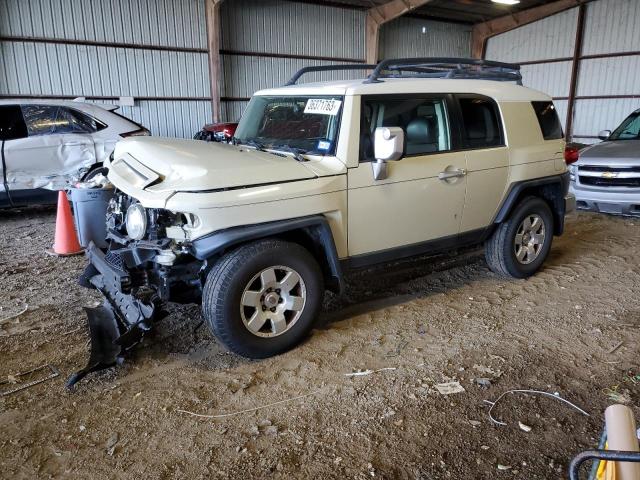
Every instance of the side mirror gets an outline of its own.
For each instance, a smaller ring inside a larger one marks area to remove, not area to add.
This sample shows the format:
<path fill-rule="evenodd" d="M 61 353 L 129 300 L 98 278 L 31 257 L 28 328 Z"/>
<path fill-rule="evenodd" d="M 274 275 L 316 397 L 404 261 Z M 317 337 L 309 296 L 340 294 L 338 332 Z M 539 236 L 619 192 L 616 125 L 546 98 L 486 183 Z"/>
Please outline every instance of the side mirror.
<path fill-rule="evenodd" d="M 404 152 L 404 132 L 402 128 L 398 127 L 377 127 L 374 133 L 374 155 L 376 162 L 372 164 L 374 179 L 377 180 L 385 179 L 387 176 L 386 162 L 399 160 L 402 156 Z"/>
<path fill-rule="evenodd" d="M 598 138 L 603 141 L 608 139 L 612 132 L 609 130 L 603 130 L 598 133 Z"/>

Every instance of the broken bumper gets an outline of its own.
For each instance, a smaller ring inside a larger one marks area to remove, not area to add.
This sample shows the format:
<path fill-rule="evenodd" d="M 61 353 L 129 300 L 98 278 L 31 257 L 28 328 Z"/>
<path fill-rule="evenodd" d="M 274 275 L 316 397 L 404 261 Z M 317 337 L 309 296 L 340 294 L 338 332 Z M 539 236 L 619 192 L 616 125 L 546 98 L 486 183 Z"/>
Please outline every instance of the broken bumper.
<path fill-rule="evenodd" d="M 91 242 L 87 248 L 86 253 L 90 263 L 79 281 L 82 285 L 91 288 L 96 288 L 104 295 L 103 305 L 93 308 L 85 308 L 89 326 L 91 342 L 91 349 L 89 361 L 86 367 L 72 375 L 67 382 L 67 387 L 71 387 L 89 373 L 113 366 L 122 361 L 122 355 L 141 341 L 144 335 L 151 327 L 153 321 L 157 316 L 159 300 L 152 295 L 144 299 L 127 292 L 127 286 L 131 284 L 131 275 L 127 267 L 127 262 L 145 262 L 147 254 L 133 251 L 133 256 L 126 258 L 120 254 L 109 252 L 105 254 Z"/>

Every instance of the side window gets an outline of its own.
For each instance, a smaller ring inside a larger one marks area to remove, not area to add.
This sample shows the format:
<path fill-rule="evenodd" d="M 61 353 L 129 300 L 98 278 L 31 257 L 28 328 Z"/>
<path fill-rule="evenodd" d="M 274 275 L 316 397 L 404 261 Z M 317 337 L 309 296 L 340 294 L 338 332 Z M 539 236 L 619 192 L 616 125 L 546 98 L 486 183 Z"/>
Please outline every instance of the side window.
<path fill-rule="evenodd" d="M 451 150 L 448 118 L 445 100 L 441 98 L 397 98 L 387 97 L 364 97 L 362 104 L 360 150 L 360 161 L 374 161 L 373 141 L 375 129 L 379 127 L 401 127 L 405 133 L 406 148 L 405 152 L 406 156 L 411 156 Z"/>
<path fill-rule="evenodd" d="M 531 102 L 540 126 L 543 137 L 546 140 L 562 139 L 564 136 L 558 115 L 554 105 L 551 101 L 534 101 Z"/>
<path fill-rule="evenodd" d="M 13 140 L 27 137 L 28 135 L 27 129 L 23 117 L 20 106 L 16 105 L 2 105 L 0 108 L 0 140 Z"/>
<path fill-rule="evenodd" d="M 60 107 L 58 114 L 58 124 L 56 128 L 56 133 L 93 133 L 107 127 L 103 123 L 98 121 L 86 114 L 75 109 L 64 107 Z"/>
<path fill-rule="evenodd" d="M 57 111 L 59 107 L 55 106 L 39 105 L 29 104 L 27 105 L 22 105 L 22 111 L 27 128 L 29 136 L 49 135 L 55 133 L 56 120 L 57 116 Z"/>
<path fill-rule="evenodd" d="M 480 97 L 461 97 L 459 100 L 463 124 L 463 140 L 465 147 L 474 149 L 495 147 L 504 145 L 502 134 L 500 118 L 495 103 L 489 99 Z"/>
<path fill-rule="evenodd" d="M 80 133 L 80 134 L 93 133 L 106 127 L 104 124 L 74 109 L 56 105 L 29 105 L 22 105 L 22 111 L 28 130 L 29 136 L 35 136 L 57 134 Z"/>

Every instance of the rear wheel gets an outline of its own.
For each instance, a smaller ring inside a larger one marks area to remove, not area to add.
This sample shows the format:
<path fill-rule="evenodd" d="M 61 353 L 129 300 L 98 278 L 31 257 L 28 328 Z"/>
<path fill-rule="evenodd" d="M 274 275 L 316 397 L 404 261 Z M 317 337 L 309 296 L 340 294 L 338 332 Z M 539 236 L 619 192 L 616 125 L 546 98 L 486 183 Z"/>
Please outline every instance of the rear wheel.
<path fill-rule="evenodd" d="M 506 221 L 500 224 L 485 245 L 485 254 L 488 265 L 494 272 L 504 276 L 519 278 L 529 277 L 537 271 L 545 260 L 549 252 L 553 236 L 553 216 L 546 202 L 537 197 L 527 197 L 521 201 Z"/>
<path fill-rule="evenodd" d="M 323 296 L 323 285 L 320 267 L 308 251 L 299 245 L 274 239 L 269 239 L 242 246 L 221 258 L 208 274 L 203 291 L 202 307 L 205 319 L 213 334 L 230 350 L 240 355 L 251 358 L 263 358 L 279 354 L 290 349 L 300 342 L 313 326 Z"/>

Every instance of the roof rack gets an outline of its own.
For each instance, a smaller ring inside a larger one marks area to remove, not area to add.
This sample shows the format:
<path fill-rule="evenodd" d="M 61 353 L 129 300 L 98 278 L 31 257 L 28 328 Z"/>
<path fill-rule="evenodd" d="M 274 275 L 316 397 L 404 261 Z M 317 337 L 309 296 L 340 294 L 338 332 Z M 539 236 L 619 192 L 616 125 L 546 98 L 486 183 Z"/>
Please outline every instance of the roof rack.
<path fill-rule="evenodd" d="M 300 77 L 309 72 L 352 70 L 373 70 L 363 83 L 377 83 L 386 78 L 437 78 L 460 79 L 480 79 L 500 81 L 513 81 L 522 86 L 522 77 L 520 71 L 520 65 L 493 61 L 466 58 L 446 57 L 425 57 L 421 58 L 387 59 L 376 64 L 345 64 L 314 66 L 305 67 L 297 71 L 284 86 L 288 86 L 296 84 Z"/>
<path fill-rule="evenodd" d="M 502 81 L 514 81 L 522 86 L 522 77 L 520 71 L 520 65 L 493 61 L 467 58 L 445 57 L 427 57 L 421 58 L 387 59 L 380 62 L 364 83 L 379 83 L 381 78 L 436 78 L 459 79 L 480 79 Z M 410 72 L 410 75 L 404 75 L 403 72 Z"/>
<path fill-rule="evenodd" d="M 373 70 L 378 66 L 374 64 L 357 64 L 341 64 L 333 65 L 311 66 L 305 67 L 297 71 L 285 85 L 286 86 L 294 85 L 299 79 L 303 74 L 311 72 L 326 71 L 353 70 Z"/>

